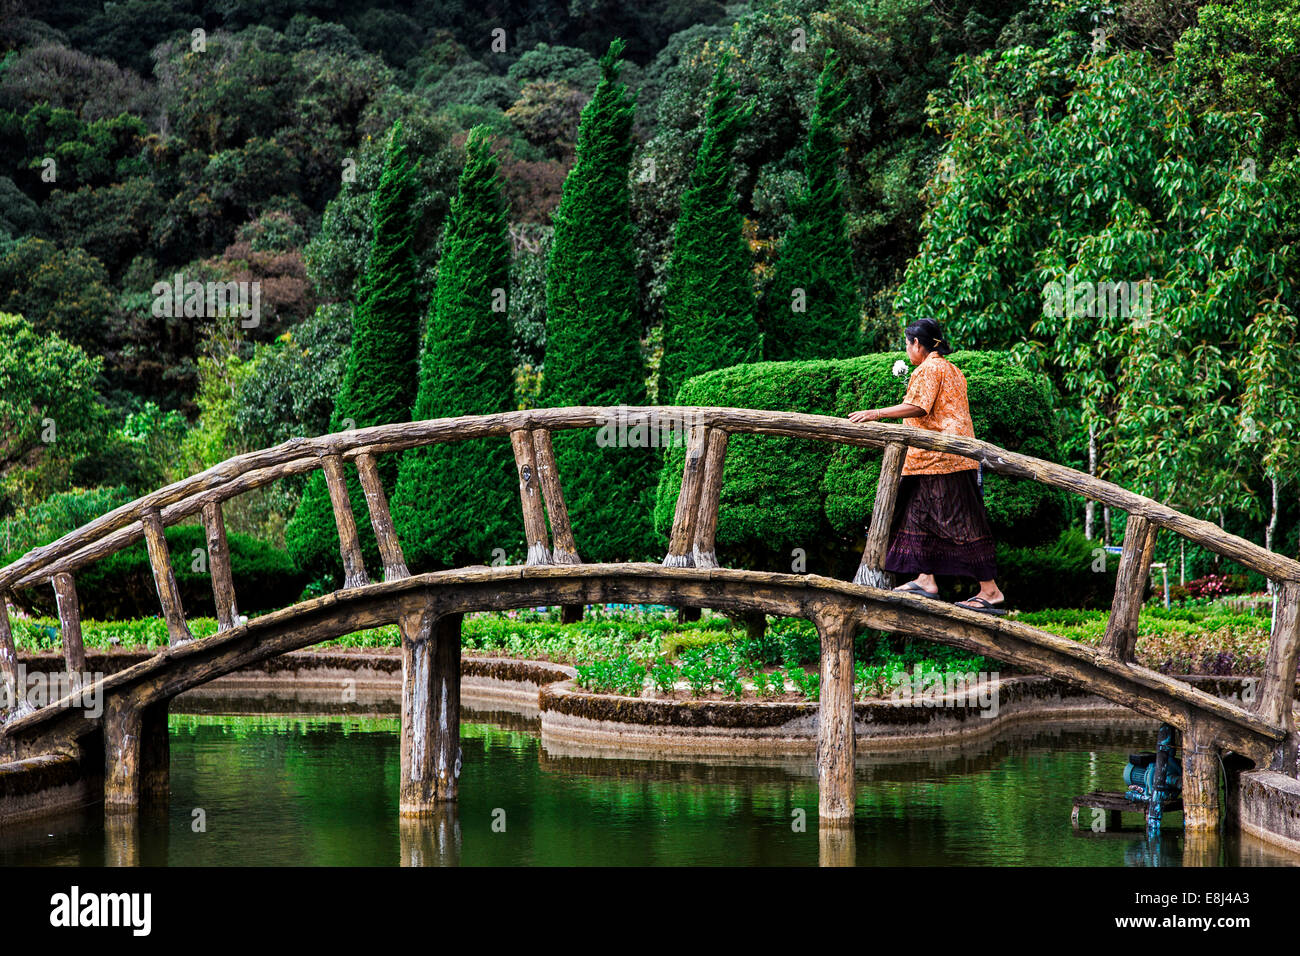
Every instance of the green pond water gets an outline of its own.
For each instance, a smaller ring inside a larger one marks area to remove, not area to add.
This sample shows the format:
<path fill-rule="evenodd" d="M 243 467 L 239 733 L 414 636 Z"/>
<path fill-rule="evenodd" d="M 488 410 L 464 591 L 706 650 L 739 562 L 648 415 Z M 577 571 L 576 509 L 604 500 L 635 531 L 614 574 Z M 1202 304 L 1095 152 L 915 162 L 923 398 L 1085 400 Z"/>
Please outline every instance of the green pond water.
<path fill-rule="evenodd" d="M 398 818 L 398 719 L 388 717 L 175 715 L 171 716 L 171 799 L 167 806 L 143 811 L 138 825 L 116 824 L 107 832 L 101 807 L 0 832 L 0 865 L 397 865 L 404 862 L 463 865 L 816 865 L 827 851 L 819 843 L 814 767 L 806 758 L 742 762 L 626 759 L 591 753 L 558 754 L 542 746 L 535 721 L 509 714 L 465 712 L 462 728 L 463 766 L 458 807 L 440 820 L 404 824 Z M 857 865 L 1183 865 L 1185 853 L 1179 815 L 1166 816 L 1166 832 L 1156 844 L 1145 840 L 1137 813 L 1124 816 L 1127 832 L 1075 833 L 1070 825 L 1070 797 L 1096 789 L 1118 790 L 1127 753 L 1152 748 L 1154 730 L 1054 730 L 1045 725 L 963 748 L 859 759 L 854 844 Z M 1295 864 L 1298 860 L 1250 839 L 1224 841 L 1203 864 Z"/>

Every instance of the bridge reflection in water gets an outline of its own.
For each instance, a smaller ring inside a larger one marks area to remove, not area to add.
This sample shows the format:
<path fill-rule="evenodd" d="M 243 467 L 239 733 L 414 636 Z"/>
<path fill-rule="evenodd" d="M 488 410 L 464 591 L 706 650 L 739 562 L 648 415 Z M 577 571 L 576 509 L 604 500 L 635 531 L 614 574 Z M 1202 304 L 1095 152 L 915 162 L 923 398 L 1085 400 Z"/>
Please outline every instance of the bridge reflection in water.
<path fill-rule="evenodd" d="M 808 865 L 837 859 L 820 853 L 823 834 L 816 824 L 816 765 L 811 756 L 775 758 L 628 757 L 612 747 L 554 750 L 539 737 L 538 722 L 499 711 L 464 713 L 462 744 L 467 758 L 461 798 L 436 817 L 398 818 L 394 785 L 399 763 L 396 710 L 389 705 L 382 716 L 172 716 L 173 763 L 171 809 L 147 804 L 118 828 L 94 807 L 68 822 L 49 820 L 0 831 L 0 863 L 185 865 L 484 865 L 572 864 Z M 1181 834 L 1176 817 L 1150 845 L 1139 812 L 1127 817 L 1124 831 L 1074 832 L 1067 821 L 1068 803 L 1059 797 L 1117 776 L 1128 752 L 1149 744 L 1151 725 L 1116 731 L 1109 722 L 1054 721 L 1035 730 L 1016 726 L 966 747 L 936 747 L 908 754 L 866 755 L 856 774 L 857 802 L 854 828 L 831 828 L 860 865 L 1295 865 L 1300 859 L 1246 838 L 1224 837 L 1220 852 L 1197 859 L 1193 834 Z M 243 696 L 227 705 L 210 698 L 204 709 L 242 710 L 254 702 Z M 206 832 L 194 832 L 195 807 L 206 809 Z M 175 708 L 190 710 L 188 695 Z"/>

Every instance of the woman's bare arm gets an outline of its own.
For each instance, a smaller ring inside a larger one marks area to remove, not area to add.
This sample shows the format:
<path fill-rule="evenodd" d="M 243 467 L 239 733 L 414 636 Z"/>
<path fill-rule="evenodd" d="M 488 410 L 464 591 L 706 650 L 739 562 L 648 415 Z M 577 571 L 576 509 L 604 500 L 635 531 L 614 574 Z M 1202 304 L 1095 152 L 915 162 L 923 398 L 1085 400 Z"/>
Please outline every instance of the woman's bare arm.
<path fill-rule="evenodd" d="M 886 408 L 855 411 L 848 416 L 849 420 L 856 423 L 867 422 L 890 418 L 906 418 L 922 416 L 926 414 L 924 409 L 907 403 L 903 403 L 898 405 Z"/>

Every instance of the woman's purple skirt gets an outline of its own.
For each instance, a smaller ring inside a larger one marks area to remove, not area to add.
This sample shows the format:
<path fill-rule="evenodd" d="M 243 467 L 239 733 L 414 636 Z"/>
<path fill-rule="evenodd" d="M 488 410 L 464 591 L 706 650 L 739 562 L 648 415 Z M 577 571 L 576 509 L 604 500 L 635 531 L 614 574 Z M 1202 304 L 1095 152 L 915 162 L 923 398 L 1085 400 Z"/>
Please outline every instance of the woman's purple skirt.
<path fill-rule="evenodd" d="M 974 468 L 948 474 L 902 476 L 891 532 L 890 545 L 884 565 L 886 571 L 907 574 L 922 573 L 972 577 L 980 581 L 995 579 L 996 569 L 993 540 Z"/>

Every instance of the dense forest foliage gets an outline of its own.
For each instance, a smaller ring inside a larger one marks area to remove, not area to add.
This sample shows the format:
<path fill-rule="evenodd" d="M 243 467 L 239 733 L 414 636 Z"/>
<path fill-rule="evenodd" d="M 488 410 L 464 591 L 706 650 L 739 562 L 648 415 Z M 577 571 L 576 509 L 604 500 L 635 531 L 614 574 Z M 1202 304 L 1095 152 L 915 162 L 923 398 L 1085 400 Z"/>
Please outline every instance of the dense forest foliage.
<path fill-rule="evenodd" d="M 1004 350 L 1054 384 L 1066 460 L 1293 555 L 1300 549 L 1296 237 L 1300 226 L 1300 0 L 1144 0 L 1115 4 L 1053 0 L 765 0 L 718 2 L 323 0 L 0 0 L 0 555 L 29 547 L 170 480 L 288 438 L 401 418 L 592 401 L 591 396 L 670 403 L 691 374 L 758 358 L 835 358 L 901 347 L 900 325 L 922 314 L 938 317 L 960 348 Z M 300 479 L 243 498 L 227 516 L 233 530 L 282 547 L 328 516 L 323 493 Z M 258 283 L 260 313 L 196 317 L 179 308 L 185 283 Z M 645 504 L 643 524 L 621 536 L 593 517 L 613 549 L 646 547 L 654 490 L 632 463 L 625 493 Z M 461 289 L 509 289 L 502 331 L 468 305 Z M 1098 308 L 1103 281 L 1151 293 L 1146 313 Z M 432 560 L 462 561 L 486 546 L 481 535 L 463 546 L 428 540 L 415 549 Z M 469 493 L 429 454 L 410 470 L 455 496 Z M 454 373 L 480 347 L 492 371 L 471 388 Z M 609 262 L 595 279 L 565 266 L 600 248 Z M 421 493 L 404 477 L 399 520 L 424 526 L 404 508 Z M 387 341 L 384 363 L 353 346 L 355 338 Z M 574 496 L 602 506 L 595 475 Z M 316 543 L 311 571 L 325 571 L 331 549 Z M 581 304 L 620 296 L 617 315 Z M 1089 533 L 1114 535 L 1089 512 Z M 789 303 L 813 297 L 796 323 Z M 580 453 L 556 443 L 562 464 Z"/>

